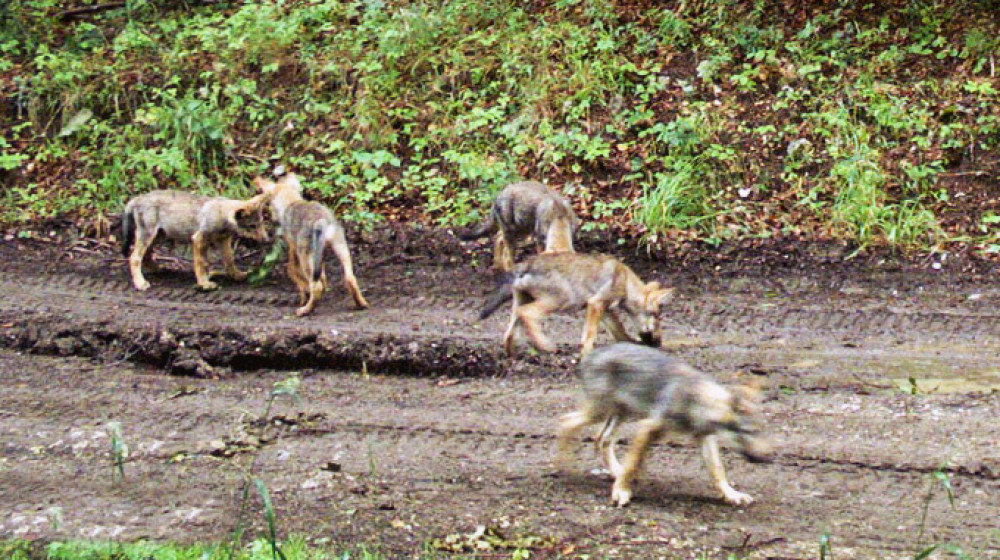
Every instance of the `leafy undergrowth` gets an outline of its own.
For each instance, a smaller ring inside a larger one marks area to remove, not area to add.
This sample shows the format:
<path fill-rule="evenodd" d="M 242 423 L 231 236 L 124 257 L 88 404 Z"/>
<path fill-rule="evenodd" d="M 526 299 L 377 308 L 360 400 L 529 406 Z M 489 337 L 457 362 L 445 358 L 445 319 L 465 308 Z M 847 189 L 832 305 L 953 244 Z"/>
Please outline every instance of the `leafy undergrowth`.
<path fill-rule="evenodd" d="M 270 560 L 280 557 L 291 560 L 382 560 L 388 557 L 383 554 L 362 549 L 336 552 L 321 545 L 309 544 L 301 539 L 294 538 L 280 544 L 280 555 L 275 553 L 267 540 L 257 540 L 244 547 L 233 549 L 226 545 L 191 544 L 185 545 L 166 542 L 143 541 L 135 542 L 91 541 L 78 541 L 43 543 L 20 540 L 0 541 L 0 551 L 4 558 L 12 560 Z"/>
<path fill-rule="evenodd" d="M 45 543 L 25 540 L 0 540 L 0 556 L 8 560 L 279 560 L 382 560 L 399 557 L 399 553 L 388 553 L 363 547 L 350 549 L 340 546 L 334 548 L 323 542 L 308 542 L 297 536 L 272 546 L 268 539 L 255 540 L 244 546 L 234 548 L 227 544 L 182 544 L 154 541 L 121 542 L 109 541 L 74 541 Z M 473 533 L 465 535 L 455 534 L 439 539 L 426 546 L 424 553 L 408 553 L 405 557 L 426 560 L 438 558 L 461 559 L 487 556 L 497 558 L 526 559 L 532 556 L 531 551 L 542 546 L 553 548 L 553 544 L 534 536 L 506 539 L 495 530 L 481 527 Z"/>
<path fill-rule="evenodd" d="M 0 222 L 13 224 L 66 215 L 88 218 L 116 211 L 130 195 L 167 186 L 244 197 L 250 177 L 282 162 L 306 176 L 311 195 L 336 207 L 345 218 L 366 225 L 385 218 L 462 226 L 476 219 L 498 188 L 517 177 L 543 180 L 569 194 L 588 224 L 655 244 L 691 240 L 719 243 L 734 239 L 788 237 L 929 250 L 959 245 L 988 253 L 1000 250 L 1000 104 L 995 55 L 1000 49 L 1000 12 L 993 1 L 770 2 L 742 0 L 659 2 L 460 0 L 449 2 L 305 0 L 240 1 L 96 0 L 11 0 L 0 18 L 0 182 Z"/>

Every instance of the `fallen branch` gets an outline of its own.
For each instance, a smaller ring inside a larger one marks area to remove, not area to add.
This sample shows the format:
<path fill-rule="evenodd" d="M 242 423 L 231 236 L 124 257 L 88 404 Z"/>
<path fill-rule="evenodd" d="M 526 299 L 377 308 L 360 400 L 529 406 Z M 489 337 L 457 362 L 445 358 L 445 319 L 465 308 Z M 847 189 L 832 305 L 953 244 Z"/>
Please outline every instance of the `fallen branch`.
<path fill-rule="evenodd" d="M 96 13 L 125 7 L 128 3 L 124 1 L 117 1 L 104 4 L 75 8 L 67 10 L 58 15 L 59 19 L 63 21 Z M 190 3 L 198 5 L 207 5 L 216 4 L 219 0 L 186 0 L 185 4 Z"/>
<path fill-rule="evenodd" d="M 81 16 L 124 7 L 126 6 L 126 2 L 122 1 L 105 4 L 76 8 L 64 11 L 59 16 L 59 20 L 65 20 Z"/>
<path fill-rule="evenodd" d="M 943 172 L 938 174 L 939 176 L 948 177 L 971 176 L 976 176 L 987 175 L 992 172 L 986 171 L 968 171 L 966 172 Z"/>

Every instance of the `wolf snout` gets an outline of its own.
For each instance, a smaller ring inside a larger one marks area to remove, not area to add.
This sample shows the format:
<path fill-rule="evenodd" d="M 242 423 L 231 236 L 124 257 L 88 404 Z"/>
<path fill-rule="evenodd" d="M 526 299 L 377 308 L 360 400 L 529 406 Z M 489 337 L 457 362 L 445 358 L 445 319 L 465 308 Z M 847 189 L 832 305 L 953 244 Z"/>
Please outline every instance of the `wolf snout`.
<path fill-rule="evenodd" d="M 657 332 L 640 332 L 639 336 L 641 343 L 647 346 L 655 347 L 659 347 L 661 345 L 662 339 L 661 335 Z"/>
<path fill-rule="evenodd" d="M 744 452 L 744 457 L 750 462 L 756 464 L 764 464 L 773 462 L 773 457 L 770 455 L 761 455 L 749 453 Z"/>
<path fill-rule="evenodd" d="M 758 464 L 765 463 L 769 463 L 773 461 L 773 447 L 770 441 L 763 439 L 757 439 L 745 442 L 741 451 L 743 455 L 749 462 Z"/>

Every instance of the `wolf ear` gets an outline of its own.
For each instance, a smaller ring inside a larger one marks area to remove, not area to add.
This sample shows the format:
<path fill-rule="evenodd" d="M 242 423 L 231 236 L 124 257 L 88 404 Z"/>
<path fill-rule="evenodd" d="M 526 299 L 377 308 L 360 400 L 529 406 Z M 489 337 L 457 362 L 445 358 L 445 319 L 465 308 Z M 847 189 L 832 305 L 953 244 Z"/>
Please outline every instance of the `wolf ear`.
<path fill-rule="evenodd" d="M 659 290 L 661 285 L 659 281 L 653 281 L 646 283 L 645 288 L 648 294 Z"/>
<path fill-rule="evenodd" d="M 253 179 L 252 183 L 254 186 L 257 194 L 264 194 L 269 190 L 273 189 L 274 183 L 262 177 L 258 176 Z"/>
<path fill-rule="evenodd" d="M 758 383 L 751 382 L 750 384 L 736 386 L 731 388 L 732 394 L 732 403 L 733 409 L 743 413 L 753 409 L 756 403 L 760 402 L 761 391 Z"/>
<path fill-rule="evenodd" d="M 672 298 L 674 292 L 674 288 L 667 288 L 663 289 L 659 289 L 655 291 L 650 294 L 650 300 L 657 303 L 661 303 Z"/>

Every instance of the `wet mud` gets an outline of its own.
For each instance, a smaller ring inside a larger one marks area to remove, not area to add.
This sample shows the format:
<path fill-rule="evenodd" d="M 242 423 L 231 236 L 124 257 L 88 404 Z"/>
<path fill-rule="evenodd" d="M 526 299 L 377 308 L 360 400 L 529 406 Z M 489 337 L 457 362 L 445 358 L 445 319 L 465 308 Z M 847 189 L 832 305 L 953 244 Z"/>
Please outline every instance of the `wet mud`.
<path fill-rule="evenodd" d="M 358 281 L 373 308 L 357 312 L 336 281 L 311 318 L 294 318 L 295 297 L 279 270 L 261 287 L 224 283 L 218 292 L 197 292 L 183 252 L 160 251 L 163 270 L 146 275 L 154 287 L 142 294 L 130 289 L 124 260 L 110 247 L 84 243 L 7 240 L 0 247 L 0 382 L 5 387 L 0 409 L 0 497 L 9 507 L 0 517 L 0 535 L 31 538 L 226 539 L 239 522 L 262 528 L 258 502 L 241 509 L 240 498 L 246 476 L 260 477 L 272 492 L 281 531 L 348 544 L 375 543 L 391 557 L 404 557 L 431 546 L 468 552 L 492 535 L 491 553 L 505 558 L 515 546 L 533 546 L 533 557 L 683 557 L 816 558 L 825 532 L 837 558 L 910 558 L 933 543 L 951 543 L 975 558 L 1000 558 L 1000 428 L 999 293 L 985 264 L 953 261 L 938 270 L 924 263 L 875 258 L 846 261 L 826 248 L 776 247 L 670 261 L 629 250 L 619 254 L 645 279 L 660 279 L 679 291 L 664 320 L 664 347 L 727 382 L 759 381 L 765 389 L 765 417 L 779 449 L 774 464 L 752 466 L 730 452 L 724 457 L 734 487 L 758 498 L 750 507 L 726 506 L 712 488 L 695 446 L 683 437 L 669 438 L 654 448 L 631 507 L 611 507 L 610 484 L 588 442 L 582 442 L 574 469 L 558 473 L 551 464 L 556 422 L 576 401 L 574 370 L 582 316 L 555 316 L 545 323 L 560 351 L 506 358 L 499 347 L 505 313 L 478 324 L 474 317 L 492 285 L 487 244 L 461 244 L 447 232 L 386 230 L 353 238 Z M 114 477 L 107 423 L 120 421 L 129 450 L 122 481 Z M 263 419 L 270 390 L 293 371 L 299 375 L 298 399 L 278 397 Z M 260 260 L 261 249 L 241 250 L 243 265 Z M 611 246 L 584 239 L 586 250 L 608 250 Z M 949 480 L 953 503 L 939 477 Z"/>

